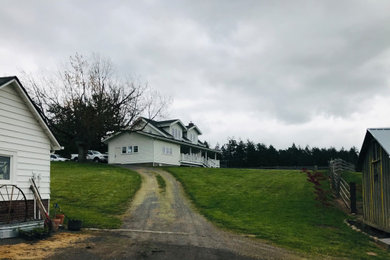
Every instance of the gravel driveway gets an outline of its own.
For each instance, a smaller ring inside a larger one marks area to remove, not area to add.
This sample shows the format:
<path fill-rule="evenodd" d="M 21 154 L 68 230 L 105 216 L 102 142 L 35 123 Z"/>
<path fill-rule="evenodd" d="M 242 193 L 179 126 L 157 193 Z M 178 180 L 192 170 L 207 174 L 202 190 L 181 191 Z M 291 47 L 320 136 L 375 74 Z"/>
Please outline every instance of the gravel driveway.
<path fill-rule="evenodd" d="M 122 259 L 296 259 L 300 257 L 286 250 L 264 243 L 259 240 L 220 230 L 208 221 L 196 211 L 186 197 L 180 184 L 171 174 L 160 169 L 148 168 L 136 168 L 128 166 L 124 166 L 135 170 L 141 175 L 143 180 L 141 188 L 137 193 L 130 208 L 123 217 L 123 225 L 121 229 L 115 230 L 90 231 L 95 235 L 89 241 L 89 245 L 85 248 L 70 248 L 60 251 L 54 255 L 52 259 L 95 259 L 99 258 Z M 155 174 L 160 174 L 166 182 L 165 192 L 159 189 Z"/>

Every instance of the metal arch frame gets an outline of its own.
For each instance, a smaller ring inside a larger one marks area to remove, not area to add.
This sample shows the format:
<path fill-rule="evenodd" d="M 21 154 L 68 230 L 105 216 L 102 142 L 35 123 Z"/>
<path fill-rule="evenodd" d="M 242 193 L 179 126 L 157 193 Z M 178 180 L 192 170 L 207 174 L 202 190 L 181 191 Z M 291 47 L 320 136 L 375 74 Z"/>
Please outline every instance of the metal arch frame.
<path fill-rule="evenodd" d="M 3 199 L 4 203 L 5 202 L 9 201 L 9 210 L 11 210 L 11 206 L 12 202 L 13 201 L 17 201 L 21 192 L 22 196 L 21 199 L 24 199 L 25 208 L 24 221 L 27 221 L 28 209 L 28 205 L 26 197 L 24 193 L 20 188 L 15 185 L 11 184 L 2 184 L 4 185 L 0 185 L 0 190 L 4 187 L 6 188 L 7 192 L 8 200 L 6 200 L 1 192 L 0 193 L 0 199 Z M 20 193 L 19 193 L 17 198 L 14 200 L 12 198 L 12 194 L 10 199 L 10 196 L 9 198 L 8 187 L 12 187 L 18 189 Z M 11 219 L 8 219 L 8 223 L 9 223 Z"/>

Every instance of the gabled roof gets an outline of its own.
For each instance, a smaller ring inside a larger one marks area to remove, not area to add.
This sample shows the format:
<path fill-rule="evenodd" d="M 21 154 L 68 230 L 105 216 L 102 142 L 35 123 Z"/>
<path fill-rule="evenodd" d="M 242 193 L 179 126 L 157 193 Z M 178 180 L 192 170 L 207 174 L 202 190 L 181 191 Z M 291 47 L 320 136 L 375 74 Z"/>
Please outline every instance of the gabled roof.
<path fill-rule="evenodd" d="M 160 132 L 163 136 L 168 137 L 166 136 L 172 137 L 172 135 L 166 131 L 160 126 L 159 127 L 158 121 L 156 121 L 142 117 L 140 119 L 142 120 L 151 126 L 158 132 Z"/>
<path fill-rule="evenodd" d="M 363 164 L 364 158 L 371 141 L 372 140 L 376 140 L 386 152 L 389 156 L 390 154 L 390 128 L 369 128 L 366 133 L 359 156 L 358 163 L 358 168 L 362 168 L 360 166 Z"/>
<path fill-rule="evenodd" d="M 187 131 L 190 131 L 192 129 L 196 130 L 200 136 L 202 133 L 200 130 L 195 124 L 191 123 L 187 126 L 186 125 Z"/>
<path fill-rule="evenodd" d="M 0 77 L 0 90 L 4 87 L 12 84 L 25 102 L 27 106 L 36 118 L 43 129 L 44 131 L 47 135 L 50 141 L 52 150 L 59 150 L 62 148 L 61 147 L 57 140 L 51 131 L 41 111 L 36 105 L 33 101 L 28 94 L 26 90 L 22 85 L 18 78 L 16 76 L 13 76 L 9 77 Z"/>
<path fill-rule="evenodd" d="M 156 121 L 154 122 L 156 122 L 160 125 L 162 126 L 163 125 L 169 125 L 177 121 L 178 120 L 180 119 L 173 119 L 171 120 Z"/>
<path fill-rule="evenodd" d="M 137 124 L 139 120 L 141 120 L 146 123 L 158 132 L 162 134 L 158 134 L 160 135 L 145 132 L 145 131 L 134 128 L 132 131 L 131 126 L 129 129 L 125 129 L 108 137 L 103 140 L 104 143 L 107 143 L 111 139 L 125 132 L 136 132 L 140 134 L 149 136 L 154 138 L 171 142 L 179 144 L 188 145 L 193 147 L 202 148 L 200 149 L 216 152 L 221 152 L 207 147 L 206 148 L 205 144 L 198 140 L 198 144 L 194 144 L 193 142 L 183 135 L 181 140 L 176 139 L 169 133 L 162 128 L 169 126 L 173 124 L 178 123 L 182 124 L 185 129 L 194 129 L 201 134 L 200 130 L 195 125 L 191 123 L 189 128 L 184 125 L 181 120 L 177 119 L 161 121 L 157 121 L 149 119 L 143 117 L 139 117 L 135 122 L 133 126 Z"/>
<path fill-rule="evenodd" d="M 171 119 L 173 120 L 158 121 L 154 121 L 159 127 L 163 127 L 172 126 L 172 125 L 177 123 L 178 124 L 186 131 L 187 131 L 187 129 L 185 125 L 184 125 L 180 119 Z"/>
<path fill-rule="evenodd" d="M 6 83 L 15 79 L 18 79 L 14 76 L 10 77 L 0 77 L 0 87 Z"/>

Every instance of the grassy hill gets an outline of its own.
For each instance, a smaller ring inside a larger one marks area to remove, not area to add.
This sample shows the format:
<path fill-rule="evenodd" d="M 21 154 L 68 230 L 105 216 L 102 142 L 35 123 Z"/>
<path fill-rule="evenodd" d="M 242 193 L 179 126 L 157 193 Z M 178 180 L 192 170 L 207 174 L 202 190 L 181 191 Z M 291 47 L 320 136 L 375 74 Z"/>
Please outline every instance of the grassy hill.
<path fill-rule="evenodd" d="M 51 212 L 53 215 L 53 204 L 57 202 L 67 217 L 83 220 L 83 227 L 114 228 L 118 228 L 121 224 L 120 215 L 124 213 L 131 200 L 135 193 L 139 189 L 141 182 L 141 178 L 137 173 L 127 169 L 101 164 L 85 164 L 70 162 L 51 162 Z"/>
<path fill-rule="evenodd" d="M 351 259 L 380 258 L 388 259 L 390 254 L 380 248 L 366 236 L 350 229 L 343 222 L 348 216 L 334 207 L 324 207 L 314 200 L 313 185 L 306 180 L 306 176 L 299 171 L 291 170 L 265 170 L 231 169 L 177 168 L 167 169 L 182 183 L 187 193 L 202 214 L 215 223 L 220 226 L 248 234 L 270 241 L 275 244 L 314 256 L 346 257 Z"/>

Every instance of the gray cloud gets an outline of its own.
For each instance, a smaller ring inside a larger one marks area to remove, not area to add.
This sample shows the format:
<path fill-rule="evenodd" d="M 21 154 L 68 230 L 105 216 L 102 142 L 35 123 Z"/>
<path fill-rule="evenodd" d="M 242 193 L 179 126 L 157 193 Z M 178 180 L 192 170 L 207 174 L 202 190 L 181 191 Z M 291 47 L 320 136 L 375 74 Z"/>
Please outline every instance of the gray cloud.
<path fill-rule="evenodd" d="M 335 132 L 340 131 L 337 138 L 333 135 L 320 143 L 338 146 L 359 145 L 362 129 L 378 124 L 382 126 L 390 122 L 382 116 L 365 121 L 367 116 L 384 107 L 373 102 L 376 98 L 389 96 L 390 36 L 390 18 L 388 1 L 280 1 L 151 1 L 132 1 L 17 1 L 6 1 L 0 11 L 0 34 L 4 37 L 0 46 L 0 74 L 18 74 L 21 69 L 37 73 L 41 69 L 53 70 L 70 55 L 77 51 L 83 53 L 97 52 L 112 59 L 120 73 L 138 76 L 163 93 L 172 96 L 175 101 L 171 109 L 171 116 L 198 122 L 211 142 L 223 142 L 228 135 L 283 145 L 289 145 L 295 140 L 313 145 L 323 138 L 316 126 L 323 121 L 335 125 Z M 349 125 L 358 128 L 346 138 L 345 129 L 351 132 Z M 213 128 L 214 123 L 218 124 L 222 129 Z M 274 135 L 276 127 L 279 135 Z M 363 122 L 356 123 L 357 118 Z M 300 130 L 305 137 L 300 136 Z"/>

